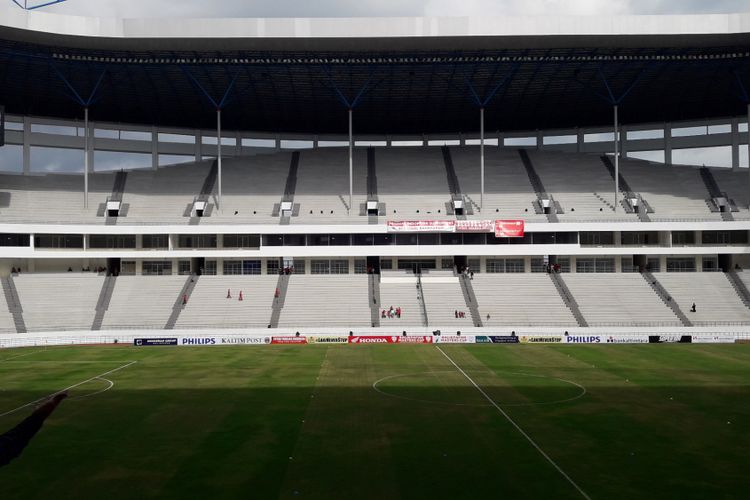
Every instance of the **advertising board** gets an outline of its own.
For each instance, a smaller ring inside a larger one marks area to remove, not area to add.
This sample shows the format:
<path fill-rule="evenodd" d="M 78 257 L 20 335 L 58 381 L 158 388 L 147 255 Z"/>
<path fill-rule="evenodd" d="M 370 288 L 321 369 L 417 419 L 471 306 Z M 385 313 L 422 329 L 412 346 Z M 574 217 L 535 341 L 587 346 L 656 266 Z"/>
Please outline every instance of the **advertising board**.
<path fill-rule="evenodd" d="M 178 338 L 134 338 L 134 346 L 173 346 L 178 345 Z"/>
<path fill-rule="evenodd" d="M 272 336 L 270 344 L 306 344 L 308 339 L 304 336 Z"/>
<path fill-rule="evenodd" d="M 350 344 L 391 344 L 399 342 L 399 336 L 349 336 L 348 340 Z"/>

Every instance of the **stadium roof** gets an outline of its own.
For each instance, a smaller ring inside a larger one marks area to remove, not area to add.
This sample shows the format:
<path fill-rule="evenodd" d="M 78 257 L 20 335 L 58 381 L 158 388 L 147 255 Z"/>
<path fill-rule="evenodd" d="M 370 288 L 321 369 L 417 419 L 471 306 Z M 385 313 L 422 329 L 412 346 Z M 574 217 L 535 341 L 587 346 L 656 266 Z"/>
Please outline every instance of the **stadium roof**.
<path fill-rule="evenodd" d="M 9 113 L 75 118 L 82 116 L 82 106 L 89 105 L 93 120 L 206 128 L 215 126 L 215 109 L 220 106 L 225 129 L 312 133 L 344 133 L 347 107 L 355 108 L 355 132 L 406 134 L 478 130 L 478 107 L 485 107 L 486 129 L 507 131 L 610 125 L 612 104 L 620 103 L 622 123 L 655 122 L 745 114 L 750 86 L 750 14 L 683 16 L 447 18 L 267 19 L 98 19 L 0 8 L 0 101 Z"/>

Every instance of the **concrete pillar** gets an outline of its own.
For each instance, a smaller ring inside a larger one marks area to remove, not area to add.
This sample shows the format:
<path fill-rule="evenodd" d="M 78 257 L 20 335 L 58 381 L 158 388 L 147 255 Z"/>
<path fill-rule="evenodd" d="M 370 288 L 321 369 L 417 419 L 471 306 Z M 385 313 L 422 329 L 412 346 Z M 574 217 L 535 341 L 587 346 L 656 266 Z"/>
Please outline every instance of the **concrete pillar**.
<path fill-rule="evenodd" d="M 202 130 L 195 130 L 195 161 L 199 163 L 202 159 Z"/>
<path fill-rule="evenodd" d="M 660 272 L 666 272 L 667 268 L 667 255 L 660 255 L 659 258 L 659 264 Z"/>
<path fill-rule="evenodd" d="M 584 151 L 585 145 L 585 135 L 583 130 L 577 127 L 576 132 L 576 152 L 580 153 Z"/>
<path fill-rule="evenodd" d="M 731 120 L 731 164 L 733 172 L 739 170 L 740 137 L 739 132 L 739 119 L 736 117 Z"/>
<path fill-rule="evenodd" d="M 524 272 L 527 273 L 531 273 L 531 256 L 525 256 L 524 259 Z"/>
<path fill-rule="evenodd" d="M 151 145 L 152 165 L 152 169 L 154 170 L 158 169 L 159 164 L 158 145 L 158 130 L 156 126 L 152 126 L 152 141 Z"/>
<path fill-rule="evenodd" d="M 615 257 L 614 261 L 615 265 L 615 272 L 618 273 L 622 273 L 622 259 L 626 256 L 619 255 Z"/>
<path fill-rule="evenodd" d="M 542 149 L 543 145 L 543 141 L 544 135 L 543 131 L 539 130 L 537 130 L 536 137 L 536 149 Z"/>
<path fill-rule="evenodd" d="M 578 272 L 576 270 L 577 261 L 576 263 L 576 256 L 572 256 L 571 254 L 570 259 L 570 273 L 574 273 Z"/>
<path fill-rule="evenodd" d="M 672 165 L 672 138 L 671 133 L 672 123 L 666 123 L 664 129 L 664 159 L 666 165 Z"/>
<path fill-rule="evenodd" d="M 702 255 L 696 255 L 695 258 L 695 268 L 697 272 L 701 272 L 703 271 L 702 264 Z"/>
<path fill-rule="evenodd" d="M 135 262 L 135 274 L 138 275 L 142 275 L 143 273 L 143 263 L 142 259 L 137 259 Z"/>
<path fill-rule="evenodd" d="M 30 165 L 31 129 L 31 121 L 28 116 L 24 116 L 23 119 L 23 175 L 30 175 Z"/>

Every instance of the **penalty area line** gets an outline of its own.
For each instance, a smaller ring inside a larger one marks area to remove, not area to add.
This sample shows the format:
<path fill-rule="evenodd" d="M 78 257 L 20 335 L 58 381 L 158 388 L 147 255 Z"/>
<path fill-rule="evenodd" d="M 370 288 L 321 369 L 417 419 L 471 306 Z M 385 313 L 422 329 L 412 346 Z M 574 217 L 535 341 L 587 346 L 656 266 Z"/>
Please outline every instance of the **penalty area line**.
<path fill-rule="evenodd" d="M 500 414 L 508 420 L 517 431 L 545 458 L 586 500 L 591 500 L 588 494 L 560 467 L 533 439 L 475 382 L 475 381 L 438 346 L 435 346 L 447 360 L 473 385 L 491 405 L 495 407 Z"/>
<path fill-rule="evenodd" d="M 79 386 L 126 368 L 138 362 L 136 361 L 132 361 L 114 369 L 101 373 L 83 381 L 77 383 L 48 395 L 35 400 L 13 409 L 0 414 L 0 418 L 14 413 L 52 397 L 57 394 L 73 389 Z"/>

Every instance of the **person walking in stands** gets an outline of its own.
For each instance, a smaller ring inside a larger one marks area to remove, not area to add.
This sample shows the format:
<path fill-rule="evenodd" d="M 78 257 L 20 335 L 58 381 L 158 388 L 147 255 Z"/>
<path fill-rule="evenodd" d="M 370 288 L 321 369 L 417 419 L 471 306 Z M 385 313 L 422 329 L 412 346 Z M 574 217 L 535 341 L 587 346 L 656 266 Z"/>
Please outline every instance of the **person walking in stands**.
<path fill-rule="evenodd" d="M 241 289 L 239 293 L 239 297 L 238 299 L 239 301 L 243 301 L 244 300 L 243 295 L 243 293 Z"/>
<path fill-rule="evenodd" d="M 396 309 L 396 316 L 397 318 L 401 318 L 401 308 L 399 305 Z"/>
<path fill-rule="evenodd" d="M 454 310 L 454 316 L 457 320 L 458 316 L 458 310 Z"/>
<path fill-rule="evenodd" d="M 226 298 L 229 299 L 233 298 L 231 296 L 231 289 L 228 289 L 227 292 Z"/>
<path fill-rule="evenodd" d="M 692 306 L 690 310 L 692 312 L 696 312 L 696 304 L 694 303 L 692 303 Z"/>
<path fill-rule="evenodd" d="M 280 291 L 278 287 L 275 290 L 274 296 L 275 298 L 279 298 L 280 296 Z"/>
<path fill-rule="evenodd" d="M 381 318 L 386 318 L 386 311 L 387 310 L 383 309 L 381 311 Z"/>
<path fill-rule="evenodd" d="M 470 271 L 470 279 L 473 280 L 474 276 L 474 272 L 472 271 Z"/>
<path fill-rule="evenodd" d="M 185 294 L 183 295 L 182 304 L 185 305 L 186 305 L 188 300 L 187 298 L 187 294 Z"/>

